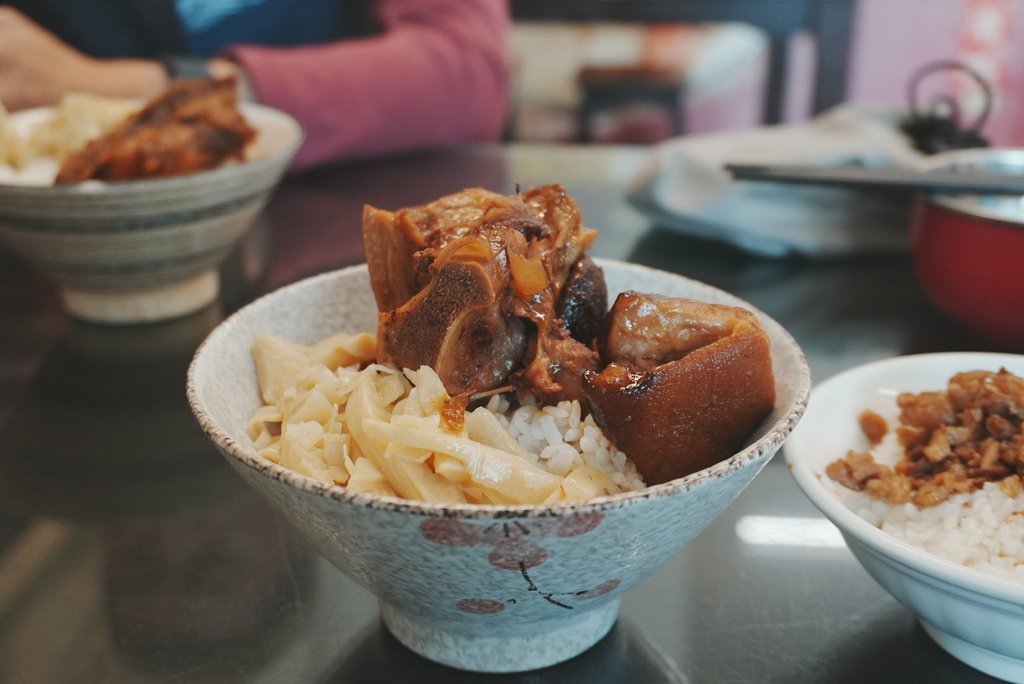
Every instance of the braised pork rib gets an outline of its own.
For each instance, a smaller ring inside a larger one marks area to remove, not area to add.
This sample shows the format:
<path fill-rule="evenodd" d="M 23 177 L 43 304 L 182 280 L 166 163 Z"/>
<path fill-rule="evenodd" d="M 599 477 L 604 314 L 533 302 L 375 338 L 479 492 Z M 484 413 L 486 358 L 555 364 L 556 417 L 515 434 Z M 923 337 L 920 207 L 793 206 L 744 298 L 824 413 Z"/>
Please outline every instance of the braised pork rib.
<path fill-rule="evenodd" d="M 561 185 L 548 185 L 507 197 L 481 189 L 471 189 L 419 206 L 392 212 L 370 207 L 364 209 L 363 230 L 367 261 L 379 310 L 378 360 L 402 367 L 432 366 L 452 394 L 484 391 L 511 383 L 520 391 L 547 402 L 561 398 L 580 398 L 582 371 L 597 368 L 598 355 L 589 345 L 608 305 L 602 271 L 585 254 L 597 232 L 583 227 L 578 207 Z"/>

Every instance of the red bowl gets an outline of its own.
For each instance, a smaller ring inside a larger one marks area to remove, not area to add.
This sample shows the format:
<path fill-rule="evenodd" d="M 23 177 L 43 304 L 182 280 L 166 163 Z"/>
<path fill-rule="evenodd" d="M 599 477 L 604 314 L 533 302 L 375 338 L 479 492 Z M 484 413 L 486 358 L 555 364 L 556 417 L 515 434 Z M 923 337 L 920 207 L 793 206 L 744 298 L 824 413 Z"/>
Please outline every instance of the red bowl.
<path fill-rule="evenodd" d="M 914 208 L 911 232 L 911 250 L 916 273 L 925 291 L 938 306 L 980 334 L 1001 345 L 1024 346 L 1024 196 L 933 195 L 918 198 Z M 974 168 L 991 172 L 1021 173 L 1024 169 L 1024 150 L 986 149 L 961 151 L 939 155 L 935 167 L 950 170 Z"/>

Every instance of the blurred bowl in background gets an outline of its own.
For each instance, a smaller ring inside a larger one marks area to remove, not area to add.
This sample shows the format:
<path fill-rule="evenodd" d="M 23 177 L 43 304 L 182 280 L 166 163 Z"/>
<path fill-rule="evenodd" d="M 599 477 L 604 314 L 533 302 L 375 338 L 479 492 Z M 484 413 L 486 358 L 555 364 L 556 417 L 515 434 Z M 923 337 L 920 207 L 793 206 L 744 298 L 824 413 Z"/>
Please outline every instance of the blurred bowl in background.
<path fill-rule="evenodd" d="M 113 324 L 146 322 L 178 317 L 210 304 L 219 293 L 218 267 L 242 235 L 247 231 L 283 175 L 303 140 L 302 127 L 289 115 L 265 106 L 242 102 L 239 108 L 259 133 L 247 152 L 247 160 L 192 174 L 163 178 L 108 183 L 95 181 L 59 186 L 0 184 L 0 242 L 59 284 L 67 311 L 79 319 Z M 12 125 L 28 128 L 51 114 L 45 107 L 12 115 Z"/>
<path fill-rule="evenodd" d="M 941 308 L 980 334 L 999 344 L 1017 347 L 1024 346 L 1024 197 L 1017 195 L 963 195 L 923 195 L 916 200 L 911 231 L 911 248 L 915 270 L 927 294 Z M 938 154 L 933 161 L 931 170 L 976 170 L 1017 175 L 1024 174 L 1024 149 L 971 149 Z"/>

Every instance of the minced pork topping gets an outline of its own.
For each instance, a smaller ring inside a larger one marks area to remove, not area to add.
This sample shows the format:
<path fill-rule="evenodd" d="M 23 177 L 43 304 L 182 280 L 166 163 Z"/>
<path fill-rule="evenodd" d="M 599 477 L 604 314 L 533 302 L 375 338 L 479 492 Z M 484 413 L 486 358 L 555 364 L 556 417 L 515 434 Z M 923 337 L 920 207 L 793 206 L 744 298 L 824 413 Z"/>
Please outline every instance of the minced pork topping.
<path fill-rule="evenodd" d="M 899 394 L 896 401 L 900 411 L 896 435 L 903 452 L 901 460 L 893 466 L 878 463 L 870 452 L 850 450 L 844 458 L 833 462 L 825 469 L 828 476 L 846 487 L 865 492 L 873 498 L 895 503 L 911 502 L 920 507 L 931 507 L 943 502 L 956 493 L 976 491 L 988 482 L 998 482 L 1001 490 L 1009 497 L 1016 497 L 1022 490 L 1021 476 L 1024 471 L 1024 379 L 1004 369 L 994 372 L 977 370 L 959 373 L 951 378 L 945 391 Z M 887 429 L 884 418 L 866 410 L 858 419 L 871 444 L 878 444 Z"/>

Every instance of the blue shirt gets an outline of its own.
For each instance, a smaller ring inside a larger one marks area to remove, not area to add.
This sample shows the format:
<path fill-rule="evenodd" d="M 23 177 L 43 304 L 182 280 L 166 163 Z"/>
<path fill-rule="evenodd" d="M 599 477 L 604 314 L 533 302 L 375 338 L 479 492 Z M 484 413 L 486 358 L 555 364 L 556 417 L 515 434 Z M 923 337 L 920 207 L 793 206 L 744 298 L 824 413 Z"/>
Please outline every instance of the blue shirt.
<path fill-rule="evenodd" d="M 254 43 L 271 46 L 283 46 L 322 43 L 335 39 L 341 34 L 341 3 L 337 0 L 173 0 L 185 32 L 187 52 L 200 56 L 208 56 L 233 43 Z"/>

